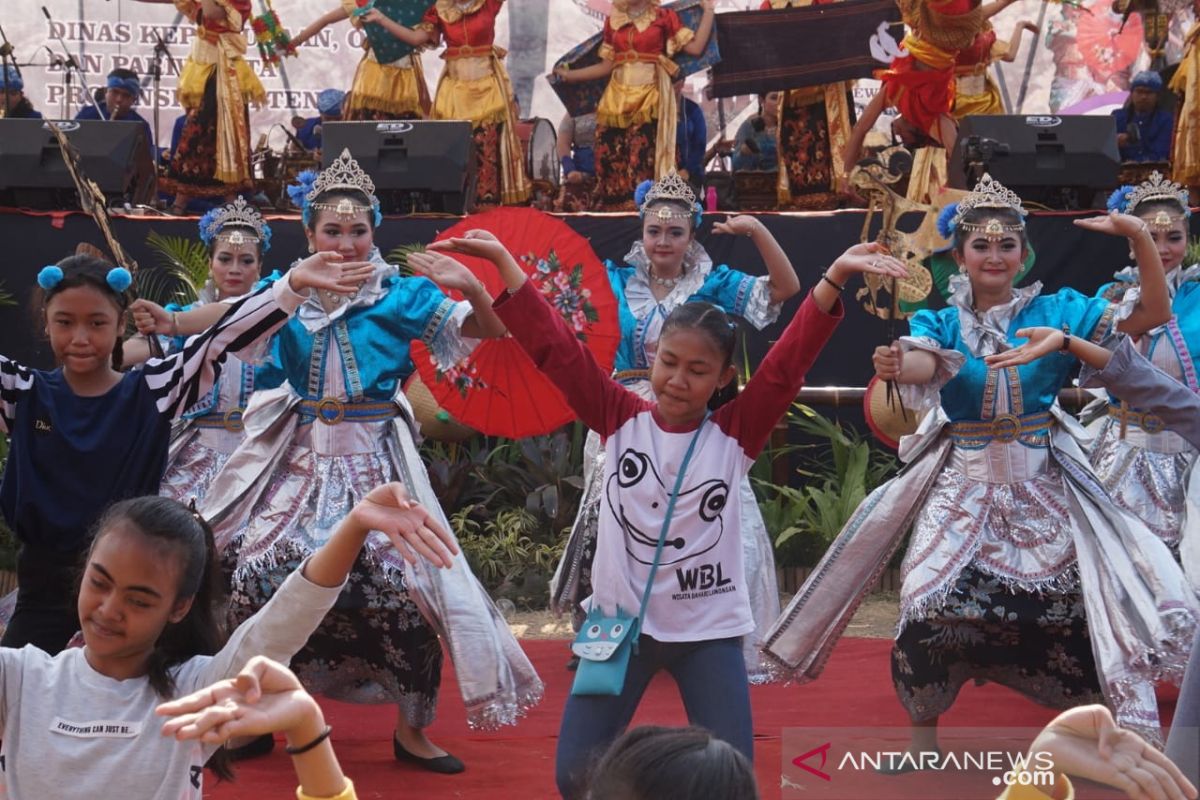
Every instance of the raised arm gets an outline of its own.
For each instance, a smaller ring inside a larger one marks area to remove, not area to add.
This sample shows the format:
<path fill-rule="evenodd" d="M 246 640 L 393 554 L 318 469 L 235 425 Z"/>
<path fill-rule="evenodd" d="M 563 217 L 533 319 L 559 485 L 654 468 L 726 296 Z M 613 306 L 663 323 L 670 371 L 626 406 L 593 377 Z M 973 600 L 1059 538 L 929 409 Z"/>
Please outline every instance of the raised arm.
<path fill-rule="evenodd" d="M 495 303 L 500 318 L 541 371 L 548 376 L 563 393 L 571 407 L 585 424 L 602 436 L 607 436 L 643 407 L 644 401 L 611 379 L 584 344 L 569 330 L 562 318 L 535 289 L 527 285 L 527 277 L 505 247 L 490 234 L 483 231 L 469 231 L 466 236 L 434 243 L 429 248 L 444 252 L 455 252 L 486 258 L 494 263 L 508 292 Z"/>
<path fill-rule="evenodd" d="M 410 253 L 407 263 L 416 272 L 430 278 L 442 288 L 460 291 L 471 305 L 472 313 L 463 321 L 461 330 L 463 335 L 472 338 L 500 338 L 508 331 L 493 309 L 492 300 L 485 287 L 461 262 L 437 252 Z"/>
<path fill-rule="evenodd" d="M 775 238 L 763 223 L 756 216 L 740 215 L 715 224 L 713 228 L 714 233 L 748 236 L 758 249 L 767 269 L 771 305 L 778 305 L 798 293 L 801 287 L 800 281 L 790 260 Z"/>
<path fill-rule="evenodd" d="M 1021 44 L 1022 32 L 1028 30 L 1036 36 L 1039 31 L 1038 25 L 1026 20 L 1017 23 L 1014 28 L 1004 53 L 999 60 L 1009 63 L 1015 62 L 1020 50 Z"/>
<path fill-rule="evenodd" d="M 715 10 L 715 0 L 703 0 L 703 9 L 701 21 L 697 27 L 693 39 L 682 48 L 682 52 L 697 57 L 703 54 L 713 29 Z"/>
<path fill-rule="evenodd" d="M 377 24 L 384 28 L 389 34 L 401 41 L 413 47 L 424 47 L 436 44 L 435 35 L 427 31 L 409 28 L 394 21 L 377 9 L 373 9 L 362 16 L 363 22 Z"/>
<path fill-rule="evenodd" d="M 1159 253 L 1145 221 L 1127 214 L 1110 214 L 1075 221 L 1075 224 L 1086 229 L 1118 236 L 1127 237 L 1138 267 L 1141 287 L 1138 300 L 1131 314 L 1117 325 L 1118 331 L 1136 336 L 1141 335 L 1169 321 L 1172 315 L 1171 300 L 1168 292 L 1165 274 Z"/>
<path fill-rule="evenodd" d="M 326 27 L 349 18 L 349 14 L 343 7 L 339 6 L 317 18 L 292 39 L 293 44 L 298 48 Z"/>
<path fill-rule="evenodd" d="M 883 111 L 886 105 L 885 90 L 881 87 L 854 125 L 846 148 L 843 164 L 844 174 L 849 175 L 861 157 L 865 140 L 867 135 Z"/>

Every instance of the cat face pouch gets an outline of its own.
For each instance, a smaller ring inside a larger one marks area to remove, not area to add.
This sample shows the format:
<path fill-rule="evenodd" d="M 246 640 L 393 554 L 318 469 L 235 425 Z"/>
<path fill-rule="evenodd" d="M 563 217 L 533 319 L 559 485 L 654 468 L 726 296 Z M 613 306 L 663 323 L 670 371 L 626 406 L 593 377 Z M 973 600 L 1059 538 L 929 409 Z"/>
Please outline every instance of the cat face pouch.
<path fill-rule="evenodd" d="M 597 605 L 589 612 L 571 647 L 572 652 L 581 657 L 571 691 L 572 695 L 607 695 L 616 696 L 622 693 L 631 654 L 637 641 L 639 624 L 638 617 L 624 613 L 618 606 L 616 616 L 604 616 Z"/>

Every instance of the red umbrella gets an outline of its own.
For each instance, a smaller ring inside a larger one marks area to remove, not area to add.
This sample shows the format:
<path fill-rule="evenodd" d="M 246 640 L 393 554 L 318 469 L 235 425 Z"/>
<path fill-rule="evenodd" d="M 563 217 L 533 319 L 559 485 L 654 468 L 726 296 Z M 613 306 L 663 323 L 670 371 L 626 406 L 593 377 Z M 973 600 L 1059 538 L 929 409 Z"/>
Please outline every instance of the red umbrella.
<path fill-rule="evenodd" d="M 437 241 L 460 236 L 473 229 L 487 230 L 502 242 L 605 370 L 611 370 L 620 337 L 617 302 L 610 287 L 605 267 L 585 239 L 560 220 L 530 208 L 504 207 L 469 216 L 437 236 Z M 420 377 L 440 407 L 462 423 L 486 434 L 518 438 L 547 433 L 576 418 L 558 389 L 537 368 L 513 338 L 485 340 L 467 359 L 449 370 L 438 370 L 424 345 L 414 341 L 411 355 Z M 505 289 L 493 264 L 484 259 L 455 254 L 484 284 L 494 297 Z"/>

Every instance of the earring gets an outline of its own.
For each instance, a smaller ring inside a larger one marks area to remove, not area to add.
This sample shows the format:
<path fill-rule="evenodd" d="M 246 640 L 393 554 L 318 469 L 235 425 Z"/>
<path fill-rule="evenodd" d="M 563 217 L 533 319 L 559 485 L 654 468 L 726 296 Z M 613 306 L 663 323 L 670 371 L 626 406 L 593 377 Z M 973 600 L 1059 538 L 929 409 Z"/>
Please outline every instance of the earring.
<path fill-rule="evenodd" d="M 314 246 L 311 241 L 310 243 L 309 241 L 308 248 L 308 252 L 313 255 L 316 251 Z"/>

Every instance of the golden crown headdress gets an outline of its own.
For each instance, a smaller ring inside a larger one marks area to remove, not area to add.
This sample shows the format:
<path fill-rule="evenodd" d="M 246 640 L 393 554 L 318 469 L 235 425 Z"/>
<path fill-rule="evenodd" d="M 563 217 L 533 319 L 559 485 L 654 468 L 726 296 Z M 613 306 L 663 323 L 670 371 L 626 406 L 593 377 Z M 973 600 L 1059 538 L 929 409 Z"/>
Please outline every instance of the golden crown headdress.
<path fill-rule="evenodd" d="M 973 231 L 983 231 L 990 240 L 1000 239 L 1005 232 L 1016 232 L 1024 229 L 1024 218 L 1027 213 L 1022 204 L 1020 197 L 985 173 L 973 189 L 956 204 L 956 209 L 951 225 L 954 230 Z M 999 209 L 1009 209 L 1018 213 L 1020 223 L 1006 223 L 997 218 L 992 218 L 980 223 L 967 223 L 962 220 L 971 210 L 988 208 Z"/>
<path fill-rule="evenodd" d="M 362 210 L 376 209 L 379 203 L 375 195 L 375 186 L 372 180 L 352 156 L 346 147 L 337 158 L 319 173 L 305 199 L 308 206 L 315 209 L 332 211 L 340 217 L 352 217 Z M 314 203 L 315 198 L 326 192 L 338 189 L 360 191 L 369 198 L 371 204 L 369 209 L 365 209 L 348 198 L 341 198 L 336 204 Z"/>
<path fill-rule="evenodd" d="M 1153 171 L 1147 180 L 1137 185 L 1128 193 L 1125 207 L 1128 213 L 1134 213 L 1139 205 L 1144 202 L 1158 200 L 1169 200 L 1177 202 L 1181 205 L 1186 216 L 1188 212 L 1189 196 L 1187 191 L 1179 184 L 1167 179 L 1159 171 Z M 1179 218 L 1162 209 L 1158 211 L 1151 223 L 1155 228 L 1170 228 Z"/>
<path fill-rule="evenodd" d="M 270 229 L 258 209 L 239 196 L 234 202 L 223 205 L 207 213 L 200 221 L 200 237 L 207 246 L 216 238 L 236 246 L 241 246 L 248 243 L 270 243 Z M 253 229 L 254 235 L 249 234 L 242 230 L 223 232 L 228 227 Z"/>

